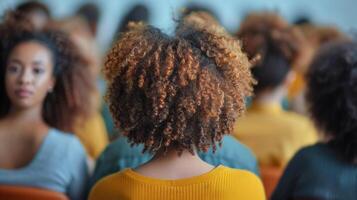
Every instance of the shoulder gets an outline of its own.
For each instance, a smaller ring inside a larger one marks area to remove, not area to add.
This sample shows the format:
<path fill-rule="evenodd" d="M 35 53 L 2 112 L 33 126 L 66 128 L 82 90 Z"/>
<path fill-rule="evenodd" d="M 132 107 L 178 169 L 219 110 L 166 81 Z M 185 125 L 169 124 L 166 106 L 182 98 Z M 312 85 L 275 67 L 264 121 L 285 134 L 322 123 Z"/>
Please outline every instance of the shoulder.
<path fill-rule="evenodd" d="M 252 170 L 252 169 L 256 168 L 256 158 L 252 151 L 246 146 L 237 140 L 237 139 L 230 135 L 225 135 L 222 141 L 222 146 L 217 148 L 216 153 L 215 151 L 214 155 L 212 151 L 208 151 L 208 153 L 204 154 L 202 154 L 203 159 L 204 158 L 208 156 L 212 156 L 216 158 L 220 158 L 222 162 L 221 164 L 223 164 L 230 167 L 236 168 L 240 168 Z M 201 157 L 201 152 L 200 155 Z M 223 162 L 225 161 L 226 163 Z"/>
<path fill-rule="evenodd" d="M 80 155 L 81 156 L 85 156 L 86 154 L 83 146 L 79 139 L 74 134 L 66 132 L 60 131 L 62 130 L 54 129 L 52 128 L 51 130 L 52 142 L 54 146 L 62 146 L 62 148 L 66 149 L 67 153 L 67 156 L 71 157 Z"/>
<path fill-rule="evenodd" d="M 224 174 L 227 175 L 238 184 L 247 185 L 248 185 L 252 187 L 258 186 L 256 187 L 261 187 L 262 185 L 261 181 L 257 175 L 249 171 L 245 170 L 229 168 L 230 167 L 221 166 Z"/>
<path fill-rule="evenodd" d="M 265 194 L 263 185 L 259 177 L 253 173 L 249 171 L 237 169 L 232 169 L 227 167 L 223 167 L 226 172 L 226 175 L 231 178 L 230 179 L 235 188 L 239 189 L 240 190 L 242 194 L 240 194 L 244 196 L 248 199 L 263 199 L 265 198 Z"/>
<path fill-rule="evenodd" d="M 225 153 L 231 152 L 237 154 L 241 155 L 245 155 L 249 157 L 255 158 L 255 157 L 252 151 L 246 146 L 240 142 L 232 136 L 231 135 L 227 135 L 226 137 L 225 135 L 222 141 L 222 147 L 218 150 L 217 151 L 221 150 Z"/>
<path fill-rule="evenodd" d="M 295 157 L 297 157 L 301 159 L 304 158 L 308 158 L 328 151 L 328 148 L 326 144 L 320 143 L 315 143 L 317 144 L 310 145 L 300 149 L 296 154 Z"/>
<path fill-rule="evenodd" d="M 289 163 L 289 165 L 299 166 L 299 168 L 307 168 L 311 166 L 312 166 L 318 162 L 320 162 L 323 157 L 329 156 L 331 155 L 325 155 L 330 153 L 326 144 L 318 143 L 313 145 L 312 145 L 301 148 L 293 157 Z"/>
<path fill-rule="evenodd" d="M 62 143 L 70 144 L 75 143 L 80 143 L 78 139 L 74 134 L 67 132 L 62 131 L 54 128 L 51 128 L 50 131 L 51 134 L 53 138 L 54 138 L 58 141 Z"/>
<path fill-rule="evenodd" d="M 314 129 L 314 126 L 311 120 L 307 117 L 290 111 L 284 111 L 281 117 L 281 119 L 288 121 L 297 125 L 300 125 L 300 128 L 303 128 Z M 298 126 L 297 128 L 299 128 Z"/>
<path fill-rule="evenodd" d="M 103 152 L 100 157 L 102 159 L 107 160 L 131 158 L 137 158 L 148 157 L 149 155 L 150 154 L 144 153 L 145 154 L 142 153 L 143 149 L 143 145 L 138 145 L 132 146 L 129 142 L 126 137 L 120 136 L 120 137 L 108 145 Z"/>
<path fill-rule="evenodd" d="M 98 199 L 104 199 L 108 198 L 112 196 L 118 196 L 121 191 L 121 190 L 125 190 L 126 187 L 124 183 L 123 185 L 123 181 L 126 177 L 125 172 L 127 170 L 123 170 L 123 171 L 107 176 L 98 181 L 93 187 L 90 192 L 89 196 L 89 200 Z"/>

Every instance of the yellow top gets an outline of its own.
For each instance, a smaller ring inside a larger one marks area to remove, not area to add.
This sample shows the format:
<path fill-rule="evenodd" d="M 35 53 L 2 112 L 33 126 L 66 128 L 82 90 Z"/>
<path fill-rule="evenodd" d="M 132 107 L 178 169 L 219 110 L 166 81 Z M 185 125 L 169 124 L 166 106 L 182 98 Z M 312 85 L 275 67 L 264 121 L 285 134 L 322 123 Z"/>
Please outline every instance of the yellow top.
<path fill-rule="evenodd" d="M 108 136 L 105 125 L 104 121 L 100 113 L 96 113 L 91 116 L 84 122 L 80 124 L 78 124 L 75 130 L 75 133 L 80 140 L 87 152 L 87 153 L 91 158 L 96 159 L 101 153 L 107 145 L 109 143 L 108 140 Z"/>
<path fill-rule="evenodd" d="M 295 77 L 293 81 L 289 86 L 288 91 L 288 95 L 289 99 L 292 99 L 299 95 L 303 90 L 305 86 L 305 81 L 303 75 L 300 73 L 296 72 L 296 73 Z"/>
<path fill-rule="evenodd" d="M 234 128 L 234 135 L 237 139 L 251 148 L 256 155 L 260 165 L 279 166 L 285 166 L 295 153 L 302 147 L 317 142 L 317 134 L 315 129 L 309 119 L 303 116 L 283 110 L 281 106 L 277 104 L 261 105 L 254 103 L 248 111 L 246 115 L 238 120 Z"/>
<path fill-rule="evenodd" d="M 219 166 L 211 171 L 202 175 L 189 178 L 174 180 L 164 180 L 147 177 L 139 174 L 130 169 L 126 169 L 118 173 L 105 177 L 96 184 L 91 191 L 89 196 L 89 200 L 164 200 L 236 200 L 264 200 L 265 198 L 264 190 L 261 182 L 254 174 L 247 171 L 229 168 L 223 166 Z"/>

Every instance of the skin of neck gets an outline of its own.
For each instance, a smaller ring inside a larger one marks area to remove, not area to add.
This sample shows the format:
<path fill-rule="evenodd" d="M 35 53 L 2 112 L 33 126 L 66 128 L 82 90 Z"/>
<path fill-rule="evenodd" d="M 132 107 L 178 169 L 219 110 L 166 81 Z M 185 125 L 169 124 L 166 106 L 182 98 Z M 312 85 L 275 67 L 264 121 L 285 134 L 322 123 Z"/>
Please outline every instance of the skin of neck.
<path fill-rule="evenodd" d="M 281 104 L 281 103 L 286 96 L 287 94 L 287 90 L 285 86 L 281 85 L 272 89 L 267 89 L 263 91 L 256 95 L 255 99 L 255 103 L 256 102 L 260 104 Z"/>
<path fill-rule="evenodd" d="M 7 120 L 8 119 L 17 123 L 26 124 L 34 124 L 45 123 L 42 116 L 42 105 L 37 105 L 39 106 L 36 106 L 28 108 L 23 108 L 12 106 L 11 107 L 7 116 Z"/>
<path fill-rule="evenodd" d="M 200 175 L 208 172 L 215 168 L 211 165 L 203 161 L 198 155 L 196 151 L 192 154 L 186 150 L 179 155 L 175 149 L 170 149 L 165 152 L 160 151 L 148 162 L 134 170 L 143 175 L 160 179 L 171 179 L 169 180 L 187 178 Z"/>
<path fill-rule="evenodd" d="M 167 152 L 163 151 L 158 151 L 153 158 L 152 161 L 167 161 L 181 159 L 189 160 L 193 161 L 197 160 L 201 160 L 197 153 L 196 149 L 193 154 L 188 151 L 183 151 L 182 154 L 179 155 L 177 151 L 175 149 L 171 148 L 166 151 Z"/>
<path fill-rule="evenodd" d="M 285 80 L 279 85 L 273 88 L 268 88 L 264 90 L 257 94 L 256 93 L 255 102 L 256 102 L 260 104 L 281 104 L 281 103 L 288 93 L 288 89 L 291 84 L 295 78 L 295 72 L 291 71 L 289 71 L 285 78 Z"/>

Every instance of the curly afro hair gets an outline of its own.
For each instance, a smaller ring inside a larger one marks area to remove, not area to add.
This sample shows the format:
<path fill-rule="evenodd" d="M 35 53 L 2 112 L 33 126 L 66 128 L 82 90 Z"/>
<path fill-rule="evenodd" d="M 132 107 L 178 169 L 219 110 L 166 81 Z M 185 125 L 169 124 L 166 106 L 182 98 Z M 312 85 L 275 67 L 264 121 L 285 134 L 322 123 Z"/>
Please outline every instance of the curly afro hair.
<path fill-rule="evenodd" d="M 331 43 L 322 47 L 314 59 L 307 74 L 307 100 L 309 104 L 309 110 L 317 126 L 323 131 L 325 135 L 331 137 L 330 145 L 339 152 L 344 157 L 350 161 L 357 161 L 357 43 L 353 42 L 340 42 L 338 43 Z"/>
<path fill-rule="evenodd" d="M 43 117 L 46 123 L 50 126 L 64 131 L 73 132 L 75 124 L 82 121 L 90 114 L 88 108 L 92 103 L 88 96 L 95 88 L 95 81 L 87 77 L 91 77 L 86 67 L 87 63 L 80 55 L 76 47 L 64 33 L 52 30 L 48 30 L 38 31 L 33 28 L 23 15 L 15 12 L 10 12 L 5 15 L 4 21 L 0 25 L 0 81 L 0 119 L 7 115 L 11 106 L 11 102 L 6 93 L 5 86 L 5 71 L 7 60 L 12 50 L 21 43 L 31 41 L 36 41 L 48 48 L 52 54 L 54 59 L 54 69 L 53 75 L 56 79 L 56 83 L 52 92 L 45 97 L 43 108 Z"/>
<path fill-rule="evenodd" d="M 258 82 L 254 89 L 255 93 L 259 93 L 264 90 L 273 88 L 280 85 L 285 80 L 286 76 L 293 66 L 299 62 L 299 58 L 303 55 L 303 44 L 305 44 L 305 40 L 301 32 L 297 29 L 289 25 L 285 20 L 275 13 L 264 12 L 262 13 L 253 13 L 248 15 L 243 21 L 238 31 L 237 35 L 242 41 L 243 45 L 243 49 L 248 55 L 251 60 L 258 55 L 261 58 L 255 64 L 252 69 L 253 76 Z"/>
<path fill-rule="evenodd" d="M 107 56 L 104 69 L 104 73 L 108 81 L 109 86 L 106 98 L 116 125 L 128 138 L 132 144 L 144 144 L 144 150 L 153 153 L 174 149 L 180 154 L 184 151 L 206 151 L 212 146 L 214 151 L 224 135 L 231 132 L 236 119 L 245 109 L 245 97 L 251 94 L 253 80 L 249 71 L 250 63 L 247 57 L 241 50 L 239 42 L 227 33 L 206 13 L 192 13 L 181 20 L 177 26 L 175 36 L 170 37 L 154 27 L 141 24 L 130 24 L 128 31 L 122 34 L 120 38 Z"/>

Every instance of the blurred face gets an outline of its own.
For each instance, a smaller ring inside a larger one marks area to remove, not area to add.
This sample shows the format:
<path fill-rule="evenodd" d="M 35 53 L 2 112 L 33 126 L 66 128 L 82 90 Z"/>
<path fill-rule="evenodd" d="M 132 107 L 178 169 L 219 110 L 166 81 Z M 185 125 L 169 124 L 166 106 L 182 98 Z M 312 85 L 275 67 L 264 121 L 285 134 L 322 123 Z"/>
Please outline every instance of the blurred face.
<path fill-rule="evenodd" d="M 44 12 L 40 11 L 35 11 L 30 13 L 29 12 L 28 17 L 36 29 L 39 30 L 43 29 L 47 23 L 48 22 L 48 18 L 46 14 Z"/>
<path fill-rule="evenodd" d="M 54 85 L 54 78 L 52 74 L 53 70 L 53 64 L 51 52 L 48 48 L 37 42 L 33 41 L 29 41 L 18 44 L 12 51 L 7 61 L 5 79 L 6 91 L 13 107 L 20 108 L 30 108 L 36 106 L 42 106 L 44 100 L 48 92 L 51 91 Z"/>

